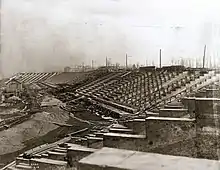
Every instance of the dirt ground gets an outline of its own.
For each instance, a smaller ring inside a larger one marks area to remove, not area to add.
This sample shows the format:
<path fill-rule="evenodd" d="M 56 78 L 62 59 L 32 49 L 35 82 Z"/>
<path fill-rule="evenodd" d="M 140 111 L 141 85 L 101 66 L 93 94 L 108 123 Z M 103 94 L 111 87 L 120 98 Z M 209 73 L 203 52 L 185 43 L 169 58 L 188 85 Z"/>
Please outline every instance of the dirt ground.
<path fill-rule="evenodd" d="M 22 153 L 28 150 L 43 144 L 47 143 L 51 143 L 56 141 L 62 138 L 66 135 L 82 129 L 89 126 L 88 124 L 80 121 L 75 118 L 71 114 L 66 111 L 62 110 L 59 106 L 64 104 L 58 100 L 51 97 L 45 97 L 42 102 L 43 107 L 42 108 L 43 111 L 36 113 L 28 120 L 24 122 L 6 130 L 0 132 L 0 168 L 15 160 L 15 157 Z M 63 123 L 73 125 L 72 127 L 61 127 L 54 124 L 55 123 Z M 83 113 L 79 113 L 75 116 L 83 117 L 88 116 L 88 113 L 84 112 Z M 91 119 L 98 121 L 97 118 L 91 117 Z"/>
<path fill-rule="evenodd" d="M 35 145 L 37 146 L 41 144 L 55 140 L 56 136 L 65 129 L 53 124 L 52 122 L 66 123 L 69 119 L 69 113 L 66 112 L 62 110 L 58 107 L 54 107 L 50 108 L 46 108 L 43 112 L 37 113 L 34 115 L 28 120 L 24 122 L 6 130 L 2 131 L 0 131 L 0 168 L 2 163 L 4 164 L 5 163 L 9 161 L 11 156 L 12 157 L 11 162 L 15 156 L 19 154 L 19 151 L 23 151 L 22 152 L 26 149 L 31 148 Z M 49 138 L 46 141 L 45 138 Z M 8 155 L 9 159 L 6 159 Z"/>

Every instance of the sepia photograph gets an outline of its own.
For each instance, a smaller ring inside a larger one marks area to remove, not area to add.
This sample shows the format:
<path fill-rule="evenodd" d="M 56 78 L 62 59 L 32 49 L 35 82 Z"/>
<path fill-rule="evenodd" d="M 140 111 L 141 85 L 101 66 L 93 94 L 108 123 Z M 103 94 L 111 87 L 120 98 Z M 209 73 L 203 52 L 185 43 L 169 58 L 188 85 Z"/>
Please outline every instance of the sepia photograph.
<path fill-rule="evenodd" d="M 220 1 L 214 0 L 0 0 L 0 170 L 220 170 L 220 41 Z"/>

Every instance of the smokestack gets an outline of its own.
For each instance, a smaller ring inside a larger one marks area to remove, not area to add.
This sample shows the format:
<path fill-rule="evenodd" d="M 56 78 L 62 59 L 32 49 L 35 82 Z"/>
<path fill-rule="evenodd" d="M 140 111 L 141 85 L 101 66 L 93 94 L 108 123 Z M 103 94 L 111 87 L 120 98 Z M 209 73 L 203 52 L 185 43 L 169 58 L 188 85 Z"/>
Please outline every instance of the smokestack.
<path fill-rule="evenodd" d="M 92 65 L 91 66 L 93 70 L 94 67 L 94 60 L 92 60 Z"/>
<path fill-rule="evenodd" d="M 108 59 L 106 55 L 106 67 L 108 67 Z"/>
<path fill-rule="evenodd" d="M 203 62 L 203 69 L 205 66 L 205 60 L 206 50 L 206 46 L 205 44 L 204 49 Z"/>

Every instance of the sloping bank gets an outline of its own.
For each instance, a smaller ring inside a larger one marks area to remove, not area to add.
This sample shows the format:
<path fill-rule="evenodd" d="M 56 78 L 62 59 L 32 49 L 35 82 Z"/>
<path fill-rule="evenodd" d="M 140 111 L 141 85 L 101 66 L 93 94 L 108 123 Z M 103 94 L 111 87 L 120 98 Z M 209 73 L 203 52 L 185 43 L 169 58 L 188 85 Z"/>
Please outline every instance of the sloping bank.
<path fill-rule="evenodd" d="M 59 108 L 59 106 L 54 106 L 52 107 L 46 107 L 43 112 L 37 113 L 28 120 L 24 122 L 6 130 L 0 132 L 0 162 L 2 167 L 6 164 L 14 160 L 14 158 L 25 151 L 37 146 L 47 143 L 51 143 L 56 141 L 62 138 L 67 134 L 83 128 L 87 126 L 85 123 L 82 123 L 76 119 L 70 118 L 69 113 Z M 60 127 L 51 123 L 53 122 L 73 124 L 75 125 L 72 127 Z"/>

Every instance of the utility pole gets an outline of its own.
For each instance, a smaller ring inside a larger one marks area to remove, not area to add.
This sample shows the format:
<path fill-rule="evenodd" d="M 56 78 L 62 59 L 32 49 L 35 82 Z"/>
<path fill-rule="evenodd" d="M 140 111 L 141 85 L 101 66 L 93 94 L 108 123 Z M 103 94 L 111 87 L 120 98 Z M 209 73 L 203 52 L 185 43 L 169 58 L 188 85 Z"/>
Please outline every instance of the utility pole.
<path fill-rule="evenodd" d="M 205 60 L 206 50 L 206 46 L 205 44 L 204 49 L 203 62 L 203 69 L 205 66 Z"/>
<path fill-rule="evenodd" d="M 161 69 L 161 50 L 160 48 L 159 57 L 159 63 Z"/>
<path fill-rule="evenodd" d="M 128 60 L 127 62 L 128 58 L 127 53 L 126 54 L 126 70 L 127 68 Z"/>

